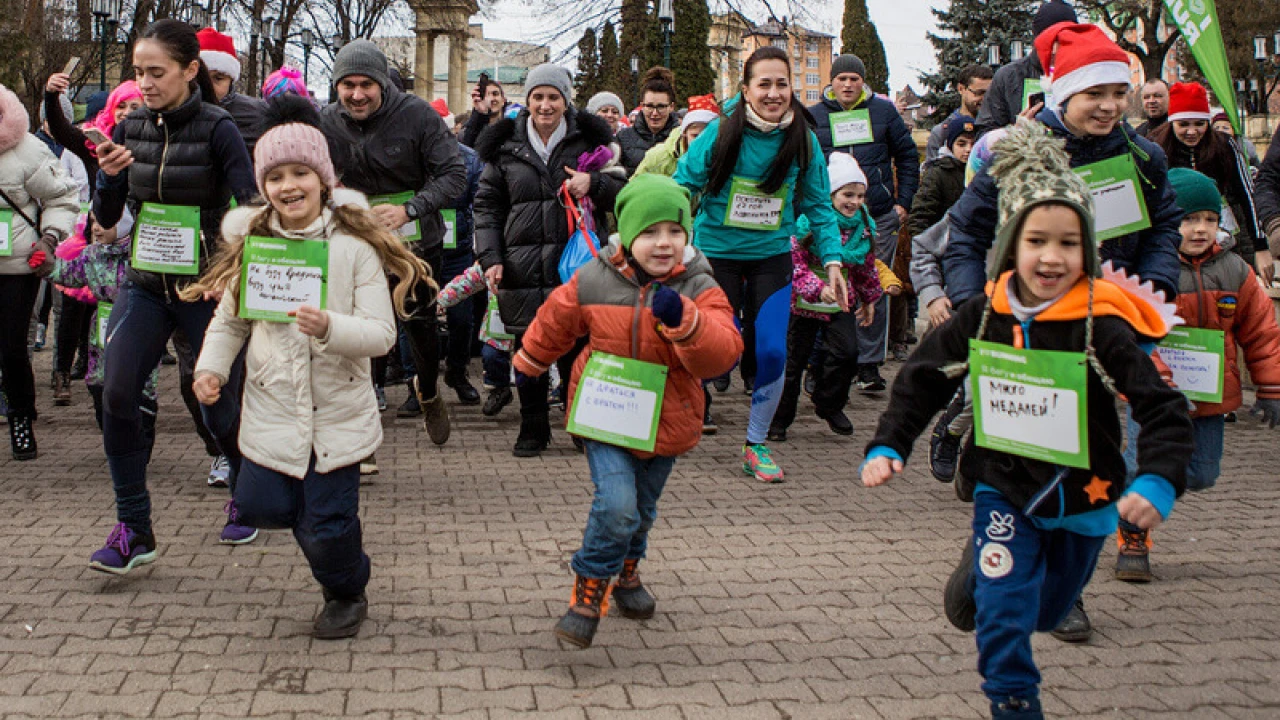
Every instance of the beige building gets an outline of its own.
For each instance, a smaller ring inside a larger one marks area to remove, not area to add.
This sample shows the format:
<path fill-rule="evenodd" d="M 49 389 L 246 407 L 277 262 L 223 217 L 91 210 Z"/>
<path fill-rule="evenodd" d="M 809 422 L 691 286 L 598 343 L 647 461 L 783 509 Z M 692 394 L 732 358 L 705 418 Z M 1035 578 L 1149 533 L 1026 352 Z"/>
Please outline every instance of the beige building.
<path fill-rule="evenodd" d="M 470 24 L 466 55 L 467 69 L 466 84 L 468 88 L 478 83 L 480 72 L 485 72 L 503 84 L 510 100 L 523 102 L 523 81 L 529 69 L 550 59 L 550 50 L 548 46 L 499 39 L 485 38 L 481 23 Z M 397 69 L 410 89 L 416 88 L 417 79 L 414 75 L 416 38 L 412 36 L 374 38 L 374 42 L 385 52 L 392 67 Z M 442 35 L 434 42 L 435 68 L 448 68 L 452 36 Z M 448 98 L 448 75 L 448 71 L 435 73 L 433 80 L 433 93 L 429 99 Z M 456 108 L 451 106 L 450 111 L 456 114 L 470 108 Z"/>
<path fill-rule="evenodd" d="M 760 24 L 753 23 L 739 13 L 713 15 L 709 39 L 712 66 L 717 76 L 716 95 L 722 99 L 733 96 L 739 90 L 744 62 L 757 48 L 769 45 L 785 50 L 791 59 L 794 91 L 805 104 L 812 104 L 819 100 L 823 89 L 828 83 L 834 48 L 835 36 L 805 28 L 786 19 L 778 20 L 772 19 Z"/>

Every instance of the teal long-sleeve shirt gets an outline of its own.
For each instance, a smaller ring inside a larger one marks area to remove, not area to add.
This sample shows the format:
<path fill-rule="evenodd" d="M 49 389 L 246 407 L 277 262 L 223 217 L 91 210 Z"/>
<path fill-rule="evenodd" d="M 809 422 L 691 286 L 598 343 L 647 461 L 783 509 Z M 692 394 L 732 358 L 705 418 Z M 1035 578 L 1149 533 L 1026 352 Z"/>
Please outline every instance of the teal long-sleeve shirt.
<path fill-rule="evenodd" d="M 724 221 L 733 183 L 728 182 L 714 194 L 706 192 L 713 152 L 721 121 L 716 119 L 699 135 L 679 162 L 674 179 L 700 200 L 694 226 L 694 243 L 708 258 L 729 258 L 739 260 L 757 260 L 789 252 L 797 215 L 807 216 L 814 236 L 814 246 L 824 265 L 840 262 L 841 237 L 834 208 L 831 203 L 828 174 L 823 152 L 814 133 L 809 130 L 810 160 L 803 172 L 796 163 L 789 171 L 784 186 L 787 191 L 778 230 L 753 229 L 725 226 Z M 732 177 L 761 183 L 767 177 L 770 166 L 782 147 L 785 131 L 778 129 L 765 134 L 747 126 Z"/>

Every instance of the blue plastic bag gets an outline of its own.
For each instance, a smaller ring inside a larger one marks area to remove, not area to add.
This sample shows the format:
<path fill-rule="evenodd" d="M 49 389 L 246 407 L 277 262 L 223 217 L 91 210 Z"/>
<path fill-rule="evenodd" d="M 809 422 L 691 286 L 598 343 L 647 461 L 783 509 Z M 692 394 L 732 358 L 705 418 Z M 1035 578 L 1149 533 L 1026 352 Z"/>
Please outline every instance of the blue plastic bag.
<path fill-rule="evenodd" d="M 591 217 L 589 210 L 584 213 L 585 208 L 580 208 L 576 203 L 570 202 L 565 206 L 571 235 L 562 253 L 558 266 L 559 275 L 562 283 L 567 285 L 578 270 L 598 254 L 599 242 L 591 226 L 592 222 L 585 219 Z M 584 199 L 584 205 L 590 201 Z M 571 200 L 565 193 L 566 199 Z"/>

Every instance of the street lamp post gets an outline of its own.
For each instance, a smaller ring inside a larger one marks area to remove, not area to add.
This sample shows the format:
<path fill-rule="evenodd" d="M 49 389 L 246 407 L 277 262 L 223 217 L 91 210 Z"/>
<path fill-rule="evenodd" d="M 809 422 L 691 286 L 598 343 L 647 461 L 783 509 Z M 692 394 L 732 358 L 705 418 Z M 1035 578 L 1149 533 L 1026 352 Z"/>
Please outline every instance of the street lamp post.
<path fill-rule="evenodd" d="M 192 5 L 189 15 L 190 17 L 190 24 L 198 30 L 210 25 L 211 23 L 211 13 L 198 3 Z"/>
<path fill-rule="evenodd" d="M 106 76 L 108 33 L 114 38 L 116 27 L 118 22 L 116 18 L 120 14 L 122 0 L 91 0 L 91 11 L 97 24 L 100 41 L 100 90 L 106 90 Z"/>
<path fill-rule="evenodd" d="M 987 62 L 993 69 L 1000 65 L 1000 60 L 1001 54 L 999 45 L 995 43 L 992 43 L 987 46 Z"/>
<path fill-rule="evenodd" d="M 633 77 L 633 106 L 638 106 L 640 102 L 638 81 L 639 67 L 639 57 L 633 54 L 630 59 L 630 70 Z"/>
<path fill-rule="evenodd" d="M 309 29 L 304 29 L 301 33 L 301 44 L 303 48 L 304 58 L 304 72 L 303 70 L 304 85 L 309 84 L 309 60 L 312 48 L 315 42 L 315 37 L 313 32 Z"/>
<path fill-rule="evenodd" d="M 673 0 L 659 0 L 658 13 L 663 39 L 663 66 L 669 69 L 671 66 L 671 38 L 674 31 L 674 17 Z"/>

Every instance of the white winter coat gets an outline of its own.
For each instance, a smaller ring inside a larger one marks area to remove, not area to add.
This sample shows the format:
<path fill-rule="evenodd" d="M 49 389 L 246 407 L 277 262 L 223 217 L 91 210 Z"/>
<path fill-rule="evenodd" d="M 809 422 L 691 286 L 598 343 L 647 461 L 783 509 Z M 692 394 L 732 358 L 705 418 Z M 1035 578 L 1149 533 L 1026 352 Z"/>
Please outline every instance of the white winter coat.
<path fill-rule="evenodd" d="M 33 273 L 27 262 L 35 243 L 44 232 L 52 232 L 60 242 L 69 235 L 75 226 L 80 209 L 79 188 L 47 146 L 28 131 L 29 116 L 15 95 L 4 86 L 0 86 L 0 188 L 20 210 L 39 224 L 38 230 L 27 223 L 19 212 L 13 211 L 11 230 L 12 255 L 0 257 L 0 275 L 24 275 Z M 10 209 L 9 204 L 0 197 L 0 210 Z"/>
<path fill-rule="evenodd" d="M 316 222 L 302 232 L 284 231 L 273 216 L 273 236 L 285 238 L 327 238 L 329 245 L 327 309 L 330 325 L 327 338 L 318 339 L 303 335 L 295 325 L 237 318 L 235 294 L 226 291 L 207 330 L 195 373 L 211 372 L 225 382 L 233 362 L 247 338 L 246 371 L 239 439 L 241 453 L 252 462 L 302 480 L 314 451 L 317 472 L 324 473 L 357 463 L 374 452 L 382 440 L 380 416 L 371 382 L 369 358 L 387 354 L 395 339 L 394 318 L 386 276 L 378 257 L 370 244 L 334 229 L 332 212 L 326 208 Z M 255 214 L 266 210 L 259 208 L 238 208 L 228 213 L 222 222 L 222 235 L 229 240 L 244 238 Z M 334 200 L 369 207 L 363 195 L 349 190 L 337 190 Z"/>

